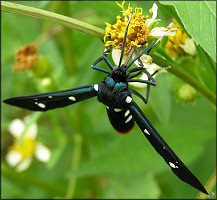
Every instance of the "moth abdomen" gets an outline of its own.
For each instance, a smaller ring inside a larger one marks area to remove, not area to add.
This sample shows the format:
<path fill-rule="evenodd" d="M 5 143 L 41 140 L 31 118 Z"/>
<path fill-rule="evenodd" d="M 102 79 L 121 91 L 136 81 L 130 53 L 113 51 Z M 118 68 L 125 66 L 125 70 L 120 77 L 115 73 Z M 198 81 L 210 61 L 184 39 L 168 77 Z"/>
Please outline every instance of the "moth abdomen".
<path fill-rule="evenodd" d="M 131 114 L 129 110 L 125 109 L 121 109 L 117 108 L 112 109 L 107 107 L 107 113 L 110 121 L 112 125 L 117 132 L 121 134 L 125 134 L 130 132 L 134 126 L 134 121 Z"/>

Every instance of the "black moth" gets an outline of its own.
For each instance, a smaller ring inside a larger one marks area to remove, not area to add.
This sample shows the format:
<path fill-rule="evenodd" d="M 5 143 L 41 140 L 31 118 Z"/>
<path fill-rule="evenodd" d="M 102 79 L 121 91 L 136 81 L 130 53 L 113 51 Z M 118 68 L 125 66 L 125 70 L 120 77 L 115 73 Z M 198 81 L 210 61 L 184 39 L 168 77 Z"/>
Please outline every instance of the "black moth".
<path fill-rule="evenodd" d="M 63 107 L 82 101 L 89 98 L 97 96 L 99 102 L 103 103 L 106 107 L 107 113 L 111 123 L 115 130 L 121 133 L 127 133 L 134 127 L 134 120 L 140 128 L 142 132 L 156 150 L 166 162 L 174 173 L 183 181 L 189 184 L 203 193 L 209 194 L 200 182 L 185 165 L 174 152 L 159 134 L 132 98 L 131 94 L 134 94 L 140 97 L 146 104 L 148 99 L 150 85 L 156 86 L 156 84 L 152 76 L 145 69 L 140 59 L 143 54 L 148 53 L 154 45 L 160 41 L 163 36 L 142 51 L 139 49 L 138 55 L 133 58 L 129 65 L 128 63 L 135 49 L 136 48 L 132 48 L 124 64 L 122 64 L 126 42 L 127 32 L 132 15 L 132 13 L 127 25 L 123 41 L 121 55 L 119 65 L 113 67 L 109 60 L 107 58 L 110 48 L 106 48 L 102 56 L 93 63 L 92 68 L 100 71 L 109 74 L 105 79 L 97 84 L 93 84 L 71 89 L 53 92 L 44 93 L 33 95 L 23 96 L 11 98 L 4 100 L 5 103 L 27 109 L 34 111 L 45 111 L 56 108 Z M 147 88 L 146 99 L 134 90 L 130 89 L 127 82 L 139 82 L 147 84 Z M 103 59 L 111 70 L 111 72 L 105 69 L 96 66 L 96 64 L 102 61 Z M 135 79 L 135 77 L 142 73 L 146 73 L 148 80 Z M 141 67 L 130 69 L 129 68 L 137 59 Z M 136 72 L 138 73 L 132 75 L 130 74 Z"/>

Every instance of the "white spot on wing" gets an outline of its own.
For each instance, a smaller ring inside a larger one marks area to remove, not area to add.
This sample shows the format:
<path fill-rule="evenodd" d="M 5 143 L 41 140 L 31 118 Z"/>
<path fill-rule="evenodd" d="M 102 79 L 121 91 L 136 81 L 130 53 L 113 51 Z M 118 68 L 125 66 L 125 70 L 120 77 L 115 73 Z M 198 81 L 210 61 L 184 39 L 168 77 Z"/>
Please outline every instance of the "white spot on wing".
<path fill-rule="evenodd" d="M 130 111 L 128 110 L 126 111 L 124 116 L 127 117 L 129 115 Z"/>
<path fill-rule="evenodd" d="M 45 108 L 46 106 L 46 105 L 42 103 L 38 103 L 37 105 L 42 108 Z"/>
<path fill-rule="evenodd" d="M 48 96 L 48 98 L 52 98 L 52 96 Z"/>
<path fill-rule="evenodd" d="M 147 135 L 151 135 L 150 134 L 147 130 L 146 128 L 144 131 L 144 133 L 146 133 Z"/>
<path fill-rule="evenodd" d="M 76 98 L 72 96 L 68 97 L 69 100 L 76 101 Z"/>
<path fill-rule="evenodd" d="M 174 168 L 178 168 L 179 167 L 174 164 L 175 163 L 169 162 L 169 163 L 170 167 Z"/>
<path fill-rule="evenodd" d="M 129 96 L 128 95 L 125 101 L 126 103 L 130 103 L 132 100 L 133 99 Z"/>
<path fill-rule="evenodd" d="M 98 91 L 98 84 L 95 84 L 94 86 L 94 90 L 97 91 Z"/>
<path fill-rule="evenodd" d="M 109 107 L 105 105 L 108 110 L 109 108 Z"/>
<path fill-rule="evenodd" d="M 124 109 L 114 108 L 115 113 L 116 112 L 119 112 L 123 110 Z"/>
<path fill-rule="evenodd" d="M 132 115 L 130 115 L 125 122 L 126 123 L 127 123 L 132 119 Z"/>

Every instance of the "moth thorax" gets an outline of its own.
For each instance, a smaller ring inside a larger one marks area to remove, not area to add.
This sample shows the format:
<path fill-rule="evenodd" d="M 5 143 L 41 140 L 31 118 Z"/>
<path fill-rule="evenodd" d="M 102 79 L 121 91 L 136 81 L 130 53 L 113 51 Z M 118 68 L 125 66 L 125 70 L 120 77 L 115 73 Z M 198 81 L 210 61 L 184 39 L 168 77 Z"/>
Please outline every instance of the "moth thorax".
<path fill-rule="evenodd" d="M 119 67 L 117 65 L 115 66 L 114 67 L 112 71 L 111 77 L 117 82 L 126 82 L 126 81 L 130 74 L 128 70 L 126 70 L 126 66 L 122 65 L 123 66 Z"/>

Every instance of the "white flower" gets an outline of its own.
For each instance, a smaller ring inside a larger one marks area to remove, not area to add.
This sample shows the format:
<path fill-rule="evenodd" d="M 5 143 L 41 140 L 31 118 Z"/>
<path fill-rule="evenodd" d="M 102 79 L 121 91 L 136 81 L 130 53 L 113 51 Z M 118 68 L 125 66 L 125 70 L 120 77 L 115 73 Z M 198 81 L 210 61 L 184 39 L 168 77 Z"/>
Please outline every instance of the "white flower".
<path fill-rule="evenodd" d="M 112 51 L 112 58 L 116 66 L 117 65 L 118 65 L 120 60 L 121 52 L 117 49 L 113 48 Z M 124 56 L 122 60 L 122 64 L 121 62 L 122 65 L 125 61 L 126 60 L 126 56 Z"/>
<path fill-rule="evenodd" d="M 192 55 L 196 55 L 196 49 L 193 38 L 189 39 L 191 38 L 187 38 L 185 41 L 185 42 L 184 46 L 183 44 L 180 44 L 180 47 L 188 54 Z"/>
<path fill-rule="evenodd" d="M 162 27 L 158 27 L 152 28 L 152 24 L 153 26 L 154 22 L 161 21 L 160 19 L 156 19 L 157 15 L 157 11 L 158 7 L 157 7 L 156 3 L 154 3 L 152 8 L 151 11 L 153 14 L 151 19 L 147 19 L 145 22 L 146 27 L 149 32 L 149 34 L 148 32 L 149 37 L 158 38 L 162 36 L 168 36 L 166 35 L 175 36 L 178 29 L 173 27 L 173 23 L 171 23 L 166 27 L 168 28 Z"/>
<path fill-rule="evenodd" d="M 155 2 L 152 7 L 149 11 L 149 12 L 153 14 L 151 19 L 147 19 L 145 22 L 146 27 L 149 29 L 150 29 L 154 22 L 159 21 L 161 20 L 157 19 L 159 20 L 156 20 L 158 7 L 157 6 Z"/>
<path fill-rule="evenodd" d="M 149 73 L 151 75 L 156 71 L 162 68 L 160 67 L 154 63 L 151 64 L 150 63 L 146 69 Z M 136 87 L 139 87 L 143 88 L 147 86 L 146 84 L 137 82 L 130 82 L 129 84 Z M 144 73 L 139 77 L 137 78 L 144 80 L 148 80 L 148 76 Z M 152 77 L 155 78 L 156 74 Z"/>
<path fill-rule="evenodd" d="M 47 162 L 50 158 L 51 153 L 49 149 L 41 143 L 36 141 L 37 131 L 37 127 L 36 123 L 31 124 L 27 130 L 26 129 L 26 134 L 24 135 L 20 144 L 20 138 L 24 130 L 27 123 L 28 123 L 29 117 L 25 117 L 23 121 L 19 119 L 14 119 L 11 123 L 9 127 L 9 131 L 14 138 L 14 142 L 12 146 L 9 147 L 9 150 L 6 155 L 6 161 L 10 167 L 15 167 L 16 171 L 21 172 L 25 170 L 31 165 L 33 158 L 34 154 L 35 155 L 37 159 L 43 162 Z"/>
<path fill-rule="evenodd" d="M 193 38 L 190 39 L 188 36 L 179 24 L 174 18 L 173 20 L 174 24 L 173 26 L 178 29 L 178 30 L 175 36 L 174 37 L 168 36 L 168 39 L 166 44 L 165 47 L 167 50 L 169 56 L 175 60 L 182 59 L 183 56 L 189 55 L 193 56 L 197 54 L 196 47 L 194 43 Z"/>

